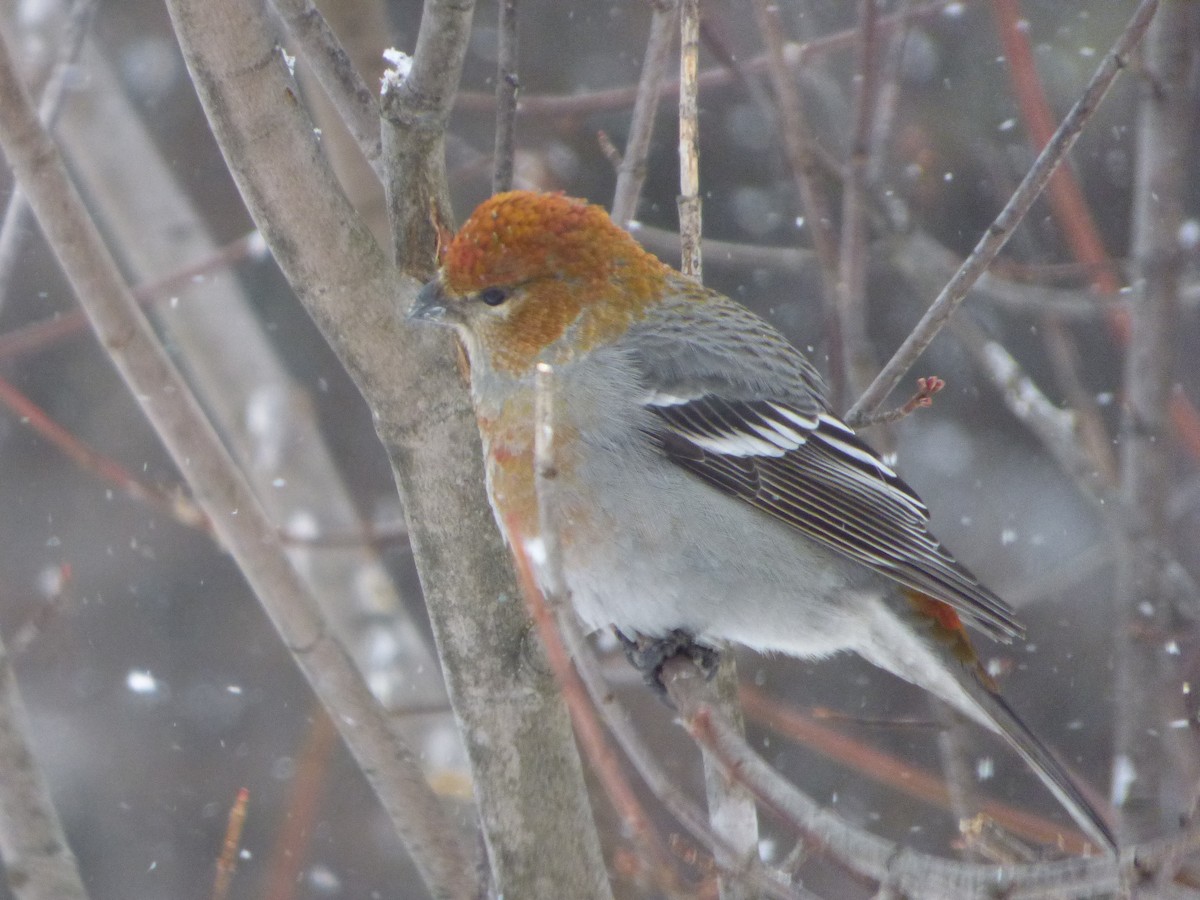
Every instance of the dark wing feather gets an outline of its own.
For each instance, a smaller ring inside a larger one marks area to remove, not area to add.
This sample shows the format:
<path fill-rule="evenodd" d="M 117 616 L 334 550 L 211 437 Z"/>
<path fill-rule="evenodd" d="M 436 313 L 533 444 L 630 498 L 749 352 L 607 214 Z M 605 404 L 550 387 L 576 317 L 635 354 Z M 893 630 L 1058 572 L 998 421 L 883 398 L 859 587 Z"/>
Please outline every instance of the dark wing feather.
<path fill-rule="evenodd" d="M 1022 633 L 1008 606 L 954 559 L 928 529 L 928 511 L 917 495 L 850 429 L 831 414 L 771 400 L 730 399 L 708 392 L 690 399 L 676 395 L 651 396 L 646 405 L 657 415 L 651 436 L 667 458 L 716 487 L 780 519 L 811 538 L 906 586 L 948 603 L 964 617 L 1002 641 Z"/>

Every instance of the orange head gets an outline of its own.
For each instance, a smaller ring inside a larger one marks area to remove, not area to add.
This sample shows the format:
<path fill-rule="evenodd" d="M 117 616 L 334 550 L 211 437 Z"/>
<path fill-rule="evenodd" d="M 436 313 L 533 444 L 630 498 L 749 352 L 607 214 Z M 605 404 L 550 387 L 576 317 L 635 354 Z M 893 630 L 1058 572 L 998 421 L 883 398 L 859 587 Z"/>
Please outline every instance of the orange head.
<path fill-rule="evenodd" d="M 557 355 L 586 349 L 620 334 L 661 296 L 669 268 L 641 248 L 627 232 L 614 225 L 603 208 L 557 194 L 515 191 L 492 196 L 475 210 L 445 250 L 439 276 L 422 290 L 409 318 L 444 321 L 460 332 L 475 365 L 477 354 L 484 354 L 491 367 L 512 375 L 528 371 L 548 347 L 555 344 L 571 329 L 571 351 L 559 343 Z"/>

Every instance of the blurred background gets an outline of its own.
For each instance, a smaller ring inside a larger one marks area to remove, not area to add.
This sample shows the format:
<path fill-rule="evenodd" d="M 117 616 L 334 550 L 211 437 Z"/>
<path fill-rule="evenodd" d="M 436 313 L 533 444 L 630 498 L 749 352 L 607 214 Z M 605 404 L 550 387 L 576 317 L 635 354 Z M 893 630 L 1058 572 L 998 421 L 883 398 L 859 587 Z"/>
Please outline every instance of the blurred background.
<path fill-rule="evenodd" d="M 192 519 L 178 474 L 89 330 L 33 221 L 24 218 L 0 299 L 0 623 L 30 716 L 35 747 L 93 898 L 209 898 L 231 808 L 243 787 L 249 798 L 232 898 L 423 897 L 420 885 L 388 823 L 230 559 Z M 61 80 L 62 108 L 55 132 L 106 238 L 291 547 L 297 567 L 339 610 L 335 626 L 442 793 L 470 823 L 470 781 L 443 691 L 390 470 L 359 395 L 258 241 L 202 115 L 161 3 L 145 0 L 3 2 L 4 30 L 35 88 Z M 1017 607 L 1030 632 L 1027 643 L 979 646 L 1015 708 L 1104 796 L 1112 764 L 1113 553 L 1100 512 L 1005 404 L 958 337 L 943 332 L 895 397 L 907 397 L 916 375 L 937 374 L 948 383 L 931 408 L 869 435 L 932 507 L 935 530 L 976 573 Z M 1021 179 L 1033 158 L 988 2 L 881 5 L 914 12 L 894 74 L 894 116 L 877 167 L 868 287 L 877 365 L 885 361 Z M 705 237 L 729 243 L 706 252 L 704 280 L 768 317 L 823 366 L 828 328 L 805 215 L 787 160 L 762 58 L 763 42 L 745 3 L 705 3 L 700 157 Z M 522 112 L 517 121 L 517 183 L 611 203 L 616 174 L 598 134 L 623 148 L 651 15 L 649 3 L 524 0 L 519 7 Z M 1076 265 L 1048 208 L 1040 201 L 966 310 L 972 324 L 1003 344 L 1056 404 L 1084 395 L 1109 436 L 1118 434 L 1123 353 L 1106 322 L 1091 271 Z M 938 718 L 920 693 L 852 658 L 809 664 L 739 656 L 745 681 L 862 744 L 939 773 Z M 751 740 L 802 789 L 868 829 L 931 852 L 948 853 L 958 831 L 950 811 L 892 791 L 752 715 Z M 787 0 L 777 6 L 787 41 L 813 42 L 794 72 L 823 161 L 846 161 L 849 146 L 855 5 L 835 0 Z M 1106 249 L 1127 280 L 1138 75 L 1122 76 L 1078 143 L 1071 160 Z M 1028 0 L 1021 5 L 1028 40 L 1056 118 L 1068 109 L 1131 14 L 1130 2 Z M 479 4 L 448 161 L 459 218 L 490 193 L 497 39 L 495 3 Z M 410 0 L 332 0 L 324 11 L 373 85 L 387 46 L 413 50 L 421 5 Z M 635 232 L 672 264 L 678 178 L 675 95 L 662 100 Z M 961 753 L 979 793 L 1066 823 L 1066 818 L 1012 753 L 970 728 Z M 602 635 L 611 675 L 685 785 L 698 790 L 698 754 Z M 387 233 L 380 190 L 334 122 L 300 61 L 296 76 L 352 198 L 381 238 Z M 1194 458 L 1175 454 L 1171 505 L 1176 559 L 1195 577 L 1200 489 Z M 1178 338 L 1180 391 L 1197 398 L 1195 303 L 1187 303 Z M 622 866 L 632 853 L 615 825 L 605 832 L 619 896 L 654 895 Z M 817 865 L 805 883 L 822 896 L 870 894 Z M 766 819 L 763 855 L 777 862 L 796 840 Z M 1196 674 L 1196 640 L 1173 635 L 1181 680 Z M 1200 207 L 1200 178 L 1190 179 L 1189 210 Z M 1194 270 L 1195 221 L 1187 263 Z"/>

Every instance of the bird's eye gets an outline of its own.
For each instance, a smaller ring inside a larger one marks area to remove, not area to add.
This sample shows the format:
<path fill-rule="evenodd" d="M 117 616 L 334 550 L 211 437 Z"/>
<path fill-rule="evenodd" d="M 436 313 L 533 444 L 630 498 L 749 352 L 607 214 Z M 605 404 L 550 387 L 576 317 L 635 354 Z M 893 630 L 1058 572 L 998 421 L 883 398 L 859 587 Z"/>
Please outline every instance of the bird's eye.
<path fill-rule="evenodd" d="M 504 289 L 496 287 L 492 287 L 484 290 L 479 294 L 479 299 L 484 303 L 489 306 L 495 307 L 503 303 L 507 298 L 507 293 Z"/>

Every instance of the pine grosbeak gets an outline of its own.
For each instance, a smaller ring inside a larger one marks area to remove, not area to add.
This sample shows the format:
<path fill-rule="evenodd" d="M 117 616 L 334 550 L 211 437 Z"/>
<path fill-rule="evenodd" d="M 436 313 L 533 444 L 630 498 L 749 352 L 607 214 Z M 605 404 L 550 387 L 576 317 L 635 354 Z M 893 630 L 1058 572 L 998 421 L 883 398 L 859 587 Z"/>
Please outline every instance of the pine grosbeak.
<path fill-rule="evenodd" d="M 562 196 L 517 191 L 494 196 L 479 207 L 444 250 L 440 273 L 421 292 L 408 316 L 453 326 L 465 346 L 470 366 L 471 391 L 485 450 L 487 487 L 496 518 L 511 547 L 539 532 L 533 460 L 534 372 L 539 361 L 554 366 L 556 500 L 563 575 L 579 617 L 592 629 L 614 626 L 624 635 L 660 638 L 681 631 L 707 647 L 729 643 L 813 659 L 848 650 L 932 693 L 1008 740 L 1095 843 L 1112 849 L 1113 835 L 1061 764 L 1003 700 L 967 640 L 963 619 L 995 639 L 1010 640 L 1022 632 L 1009 607 L 956 560 L 928 530 L 928 510 L 915 493 L 831 411 L 815 367 L 772 327 L 737 302 L 701 286 L 647 253 L 599 207 Z"/>

